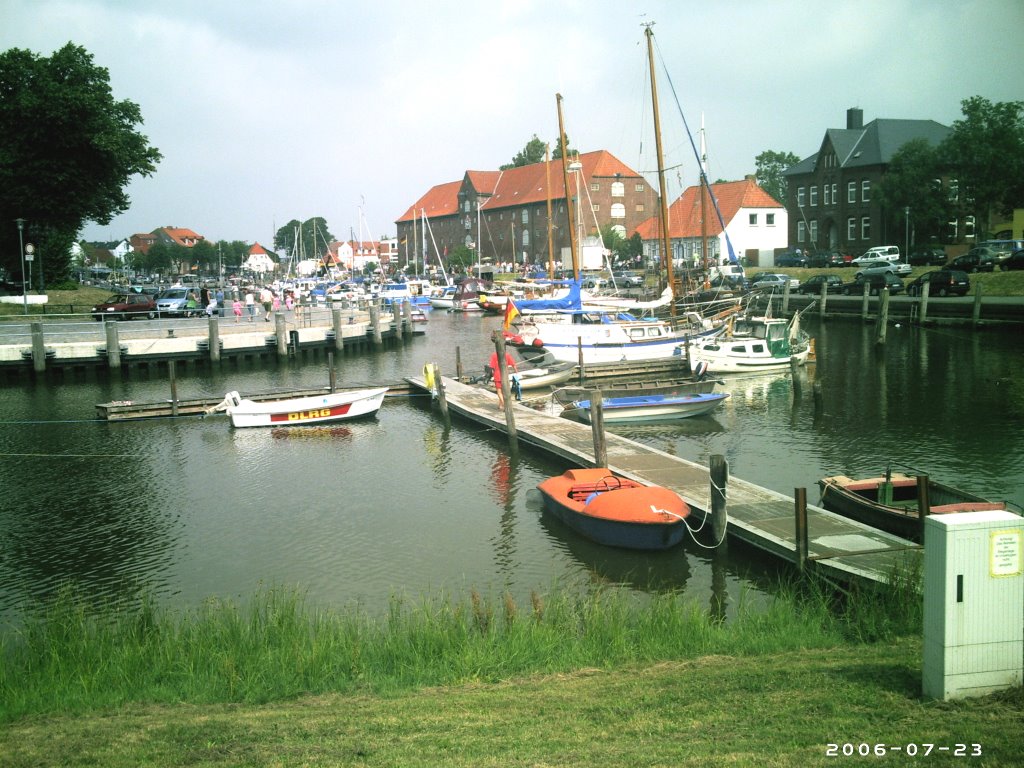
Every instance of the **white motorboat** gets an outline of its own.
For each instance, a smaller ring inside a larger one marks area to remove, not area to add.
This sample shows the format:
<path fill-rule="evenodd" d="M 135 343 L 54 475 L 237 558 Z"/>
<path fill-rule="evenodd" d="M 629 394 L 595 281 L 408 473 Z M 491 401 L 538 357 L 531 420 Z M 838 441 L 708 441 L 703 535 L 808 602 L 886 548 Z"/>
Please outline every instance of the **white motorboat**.
<path fill-rule="evenodd" d="M 375 414 L 379 410 L 388 387 L 337 392 L 289 399 L 262 401 L 258 402 L 242 398 L 237 391 L 228 392 L 221 403 L 207 410 L 207 414 L 222 411 L 228 413 L 233 427 L 295 426 L 347 420 Z"/>

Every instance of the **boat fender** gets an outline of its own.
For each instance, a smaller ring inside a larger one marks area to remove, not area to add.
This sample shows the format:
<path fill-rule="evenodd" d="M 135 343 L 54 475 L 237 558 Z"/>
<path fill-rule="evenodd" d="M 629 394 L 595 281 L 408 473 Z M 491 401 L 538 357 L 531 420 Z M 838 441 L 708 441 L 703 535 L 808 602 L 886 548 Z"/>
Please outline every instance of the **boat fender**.
<path fill-rule="evenodd" d="M 433 391 L 434 387 L 434 372 L 432 364 L 429 363 L 423 366 L 423 371 L 425 384 L 428 390 Z"/>
<path fill-rule="evenodd" d="M 708 371 L 709 365 L 706 360 L 701 360 L 696 363 L 694 374 L 698 381 L 702 381 L 706 376 Z"/>
<path fill-rule="evenodd" d="M 543 344 L 542 340 L 538 337 L 537 337 L 533 339 L 532 344 L 535 347 L 541 347 L 544 345 Z"/>

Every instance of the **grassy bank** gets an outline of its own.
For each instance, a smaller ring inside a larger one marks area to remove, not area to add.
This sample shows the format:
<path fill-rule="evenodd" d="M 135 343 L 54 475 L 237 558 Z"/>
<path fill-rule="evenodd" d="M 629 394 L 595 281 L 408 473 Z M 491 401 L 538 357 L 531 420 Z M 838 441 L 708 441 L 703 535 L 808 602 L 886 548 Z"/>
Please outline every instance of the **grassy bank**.
<path fill-rule="evenodd" d="M 766 608 L 738 608 L 735 618 L 723 623 L 678 595 L 662 595 L 643 600 L 611 588 L 588 593 L 556 590 L 518 605 L 509 595 L 411 602 L 395 598 L 385 616 L 316 608 L 292 590 L 266 590 L 242 605 L 211 601 L 198 610 L 175 614 L 147 602 L 120 608 L 93 607 L 69 594 L 31 614 L 21 631 L 3 636 L 0 651 L 0 753 L 3 765 L 388 765 L 831 765 L 827 744 L 981 743 L 986 765 L 1012 765 L 1019 760 L 1022 690 L 949 705 L 920 700 L 920 596 L 913 576 L 886 590 L 839 594 L 822 587 L 783 585 Z M 928 764 L 941 764 L 950 755 L 935 751 Z"/>

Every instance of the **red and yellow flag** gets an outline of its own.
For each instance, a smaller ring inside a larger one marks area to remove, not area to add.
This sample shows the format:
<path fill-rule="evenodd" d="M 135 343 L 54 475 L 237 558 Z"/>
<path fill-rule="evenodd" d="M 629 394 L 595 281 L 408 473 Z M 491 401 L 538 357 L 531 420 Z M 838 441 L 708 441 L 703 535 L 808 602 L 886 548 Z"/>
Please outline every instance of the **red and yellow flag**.
<path fill-rule="evenodd" d="M 515 320 L 520 314 L 511 297 L 508 297 L 504 315 L 503 329 L 507 331 Z"/>

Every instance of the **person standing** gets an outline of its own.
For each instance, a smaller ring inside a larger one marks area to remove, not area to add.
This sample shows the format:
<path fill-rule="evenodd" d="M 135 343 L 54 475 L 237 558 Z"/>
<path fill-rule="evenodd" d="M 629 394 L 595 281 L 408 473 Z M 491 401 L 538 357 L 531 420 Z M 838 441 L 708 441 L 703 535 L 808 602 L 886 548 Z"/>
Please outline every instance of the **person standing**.
<path fill-rule="evenodd" d="M 266 322 L 270 322 L 270 317 L 272 310 L 274 297 L 272 292 L 268 287 L 264 286 L 260 294 L 260 301 L 264 309 Z"/>
<path fill-rule="evenodd" d="M 497 350 L 492 353 L 488 366 L 491 368 L 493 380 L 496 388 L 499 409 L 504 409 L 504 398 L 499 360 Z M 505 351 L 505 361 L 507 369 L 513 371 L 517 370 L 515 361 L 509 352 Z"/>
<path fill-rule="evenodd" d="M 245 304 L 248 315 L 249 322 L 253 322 L 256 310 L 255 297 L 251 289 L 246 291 L 245 300 Z"/>

